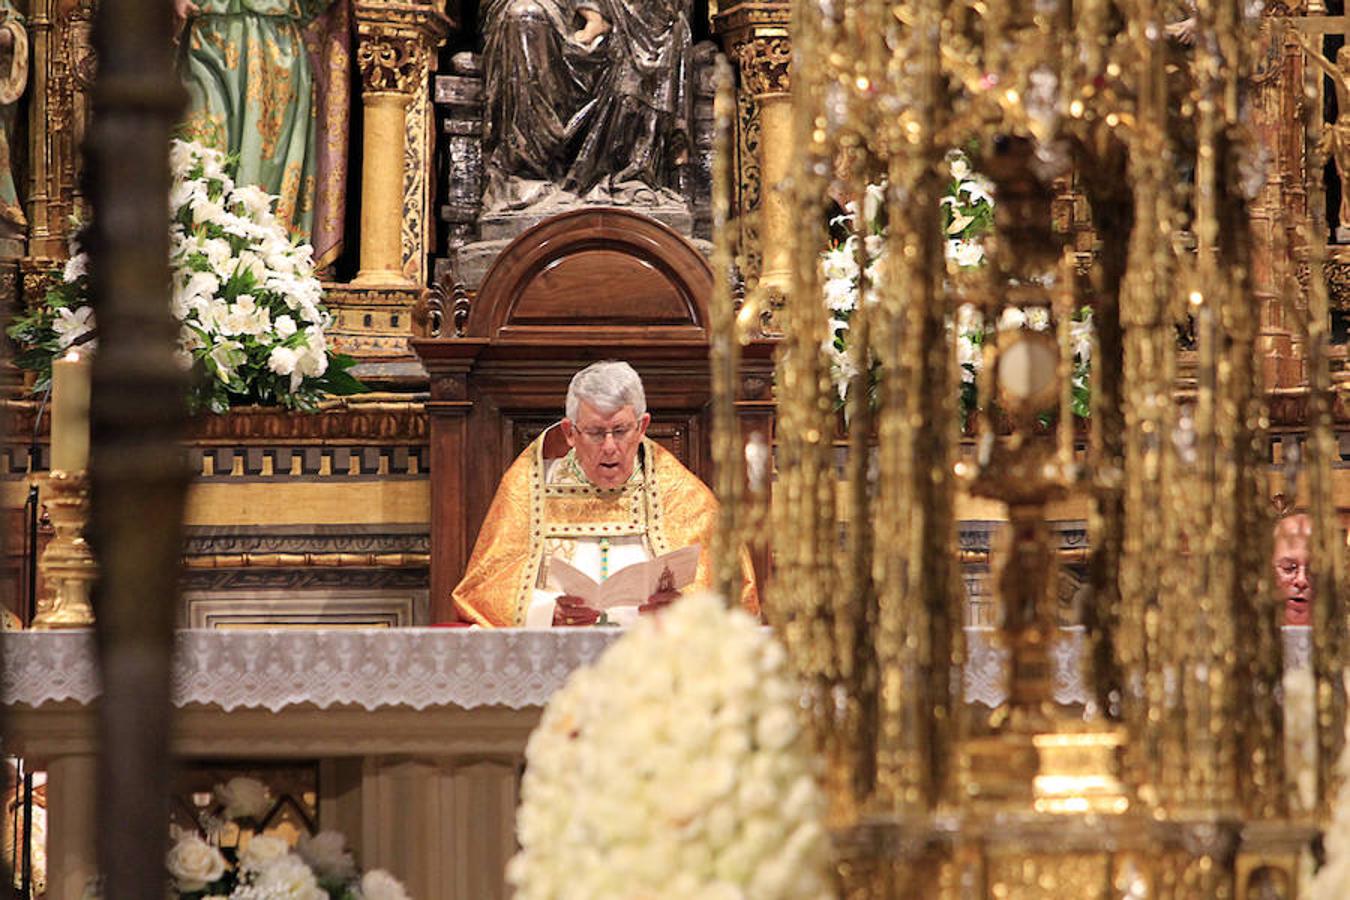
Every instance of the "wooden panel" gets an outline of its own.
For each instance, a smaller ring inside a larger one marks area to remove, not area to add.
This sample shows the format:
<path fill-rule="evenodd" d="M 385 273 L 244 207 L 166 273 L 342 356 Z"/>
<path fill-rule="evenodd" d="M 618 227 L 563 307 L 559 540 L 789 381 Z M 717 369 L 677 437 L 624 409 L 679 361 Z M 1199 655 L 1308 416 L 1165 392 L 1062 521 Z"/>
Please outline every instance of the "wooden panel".
<path fill-rule="evenodd" d="M 574 339 L 683 340 L 706 345 L 707 310 L 713 281 L 710 266 L 698 249 L 669 227 L 631 210 L 601 207 L 580 209 L 550 218 L 518 236 L 501 254 L 485 277 L 465 328 L 470 337 L 547 344 Z"/>
<path fill-rule="evenodd" d="M 651 261 L 610 249 L 588 249 L 554 260 L 522 287 L 510 320 L 512 324 L 577 326 L 606 324 L 629 325 L 687 325 L 697 320 L 692 300 L 674 276 Z"/>

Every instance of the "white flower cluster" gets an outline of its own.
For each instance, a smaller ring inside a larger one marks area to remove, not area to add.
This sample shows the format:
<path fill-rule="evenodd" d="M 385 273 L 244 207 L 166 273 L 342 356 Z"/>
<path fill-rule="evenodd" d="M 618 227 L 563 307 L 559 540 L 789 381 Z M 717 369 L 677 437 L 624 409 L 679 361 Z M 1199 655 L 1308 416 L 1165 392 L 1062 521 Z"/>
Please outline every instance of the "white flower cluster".
<path fill-rule="evenodd" d="M 860 211 L 856 200 L 845 204 L 845 213 L 832 221 L 830 225 L 846 227 L 850 235 L 821 255 L 824 300 L 831 313 L 828 336 L 821 348 L 829 360 L 832 382 L 842 402 L 857 371 L 856 361 L 847 350 L 849 319 L 858 306 L 861 281 L 867 281 L 865 304 L 874 304 L 880 296 L 877 287 L 885 277 L 886 257 L 885 183 L 868 185 Z M 982 266 L 986 255 L 981 238 L 991 224 L 994 202 L 992 185 L 984 176 L 974 173 L 966 156 L 954 150 L 947 155 L 946 164 L 951 178 L 948 192 L 941 200 L 944 222 L 945 254 L 950 267 L 957 270 Z M 862 236 L 862 254 L 859 253 L 859 232 Z M 857 226 L 861 214 L 862 228 Z"/>
<path fill-rule="evenodd" d="M 958 308 L 956 326 L 958 333 L 957 351 L 962 380 L 971 384 L 983 367 L 982 346 L 988 335 L 981 313 L 973 304 L 965 304 Z M 1070 336 L 1074 360 L 1072 375 L 1076 387 L 1086 388 L 1089 377 L 1094 333 L 1090 309 L 1084 311 L 1070 322 Z M 996 326 L 998 332 L 1026 329 L 1043 333 L 1051 328 L 1052 322 L 1049 310 L 1044 307 L 1004 307 Z"/>
<path fill-rule="evenodd" d="M 208 391 L 214 401 L 207 404 L 222 412 L 230 395 L 271 403 L 300 391 L 306 379 L 323 377 L 330 364 L 325 331 L 332 319 L 322 305 L 322 287 L 315 274 L 312 245 L 293 243 L 272 211 L 277 198 L 254 185 L 236 185 L 228 174 L 224 155 L 194 142 L 171 142 L 170 251 L 173 314 L 180 323 L 179 354 L 185 367 L 200 365 L 218 386 Z M 91 306 L 81 305 L 56 309 L 52 325 L 62 350 L 96 327 Z M 88 255 L 79 251 L 66 264 L 62 279 L 71 286 L 87 277 Z M 272 383 L 258 392 L 255 383 L 261 379 Z"/>
<path fill-rule="evenodd" d="M 294 851 L 284 838 L 266 834 L 255 834 L 240 853 L 237 865 L 237 884 L 227 896 L 232 900 L 330 900 L 331 896 L 354 897 L 358 900 L 410 900 L 402 884 L 385 870 L 374 870 L 365 874 L 353 885 L 356 869 L 351 853 L 346 850 L 343 835 L 327 831 L 302 839 Z M 229 867 L 221 851 L 195 834 L 188 834 L 179 838 L 167 856 L 166 864 L 175 890 L 182 893 L 202 891 L 225 876 Z M 339 894 L 332 894 L 326 886 L 340 885 Z"/>
<path fill-rule="evenodd" d="M 178 896 L 210 890 L 211 896 L 225 896 L 232 900 L 329 900 L 335 896 L 351 900 L 410 900 L 401 883 L 384 870 L 374 870 L 356 879 L 357 867 L 341 833 L 325 831 L 302 838 L 293 850 L 284 838 L 264 833 L 252 835 L 239 852 L 233 868 L 219 848 L 192 832 L 180 834 L 166 857 L 166 867 Z M 269 809 L 272 801 L 266 786 L 254 778 L 239 777 L 213 789 L 224 819 L 257 819 Z"/>
<path fill-rule="evenodd" d="M 226 384 L 236 377 L 236 369 L 250 358 L 261 357 L 272 372 L 289 379 L 289 391 L 296 392 L 305 376 L 323 376 L 329 362 L 324 330 L 331 322 L 321 306 L 322 288 L 315 274 L 310 244 L 293 244 L 271 210 L 276 198 L 254 185 L 235 185 L 226 172 L 223 154 L 197 144 L 174 140 L 169 153 L 174 182 L 171 194 L 170 260 L 174 273 L 172 309 L 183 326 L 181 349 L 186 362 L 205 357 L 210 372 Z"/>
<path fill-rule="evenodd" d="M 830 897 L 827 835 L 821 823 L 825 807 L 796 707 L 799 691 L 787 673 L 785 651 L 742 610 L 729 610 L 713 595 L 684 597 L 661 616 L 643 619 L 590 668 L 579 670 L 550 703 L 529 742 L 518 831 L 522 849 L 507 868 L 520 900 L 596 900 L 670 897 L 732 900 Z"/>
<path fill-rule="evenodd" d="M 828 360 L 832 384 L 842 404 L 859 369 L 848 345 L 850 318 L 858 307 L 861 282 L 867 282 L 865 304 L 875 303 L 879 295 L 878 286 L 886 276 L 885 184 L 867 186 L 861 210 L 853 200 L 846 204 L 845 213 L 830 224 L 847 228 L 850 236 L 821 255 L 824 300 L 831 314 L 828 336 L 821 346 Z M 945 161 L 950 177 L 948 192 L 941 200 L 949 272 L 983 266 L 986 253 L 982 239 L 992 225 L 995 202 L 991 181 L 973 170 L 965 154 L 954 150 L 948 153 Z M 983 366 L 983 345 L 994 332 L 1025 329 L 1045 332 L 1052 324 L 1049 310 L 1042 307 L 1004 308 L 994 330 L 986 327 L 980 313 L 971 304 L 959 308 L 955 323 L 959 369 L 963 383 L 972 386 Z M 1072 378 L 1076 404 L 1085 412 L 1089 387 L 1093 332 L 1090 310 L 1080 311 L 1070 324 L 1073 355 Z M 860 214 L 863 228 L 857 228 Z M 863 243 L 859 253 L 859 232 Z"/>
<path fill-rule="evenodd" d="M 973 171 L 967 158 L 957 150 L 947 154 L 947 165 L 954 185 L 940 201 L 950 218 L 945 229 L 947 240 L 945 251 L 946 258 L 960 268 L 970 268 L 982 265 L 985 257 L 985 250 L 979 234 L 982 214 L 992 211 L 994 204 L 993 187 L 986 177 Z"/>
<path fill-rule="evenodd" d="M 1337 764 L 1342 778 L 1342 783 L 1332 811 L 1332 820 L 1324 832 L 1325 864 L 1317 872 L 1312 882 L 1309 894 L 1310 900 L 1341 900 L 1350 895 L 1350 741 L 1348 741 Z"/>

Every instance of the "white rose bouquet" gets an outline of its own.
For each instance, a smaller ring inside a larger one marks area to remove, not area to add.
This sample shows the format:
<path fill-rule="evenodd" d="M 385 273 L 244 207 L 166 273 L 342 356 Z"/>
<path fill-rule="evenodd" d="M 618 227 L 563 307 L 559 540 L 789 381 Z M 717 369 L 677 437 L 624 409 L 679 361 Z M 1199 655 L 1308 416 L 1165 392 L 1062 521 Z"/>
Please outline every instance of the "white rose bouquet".
<path fill-rule="evenodd" d="M 340 832 L 326 831 L 302 838 L 294 848 L 282 837 L 255 830 L 239 848 L 222 849 L 193 830 L 178 834 L 165 860 L 172 896 L 188 900 L 207 897 L 223 897 L 232 900 L 410 900 L 402 885 L 390 873 L 376 869 L 361 876 Z M 203 830 L 209 835 L 217 834 L 224 823 L 230 821 L 257 827 L 274 805 L 266 786 L 254 778 L 240 777 L 215 786 L 213 793 L 220 810 L 219 815 L 202 819 Z M 91 900 L 99 895 L 96 885 L 88 894 Z"/>
<path fill-rule="evenodd" d="M 178 837 L 165 862 L 176 898 L 226 897 L 232 900 L 410 900 L 403 886 L 390 873 L 377 869 L 360 876 L 342 835 L 335 832 L 321 832 L 292 847 L 282 838 L 264 833 L 254 834 L 240 852 L 225 852 L 192 833 Z"/>
<path fill-rule="evenodd" d="M 227 159 L 218 151 L 176 139 L 171 145 L 170 246 L 173 314 L 181 325 L 179 347 L 180 359 L 197 374 L 189 399 L 190 407 L 224 413 L 231 405 L 274 404 L 311 411 L 324 394 L 352 394 L 365 388 L 347 371 L 355 360 L 331 353 L 324 333 L 332 319 L 322 305 L 322 288 L 314 272 L 311 245 L 293 243 L 272 213 L 277 198 L 254 186 L 234 184 Z M 16 363 L 37 373 L 37 389 L 46 388 L 52 359 L 74 344 L 92 344 L 97 330 L 90 301 L 87 255 L 75 247 L 60 280 L 36 309 L 14 321 L 7 331 L 18 346 Z"/>
<path fill-rule="evenodd" d="M 858 370 L 849 348 L 850 319 L 859 305 L 860 284 L 865 274 L 868 286 L 865 304 L 878 300 L 877 284 L 885 275 L 887 225 L 885 199 L 886 184 L 868 185 L 860 208 L 856 201 L 846 205 L 844 214 L 831 221 L 831 229 L 846 235 L 835 241 L 821 257 L 825 301 L 831 312 L 830 335 L 822 349 L 829 359 L 831 378 L 841 406 L 845 403 L 850 385 Z M 993 228 L 995 203 L 992 185 L 985 177 L 974 172 L 966 155 L 955 149 L 947 154 L 946 163 L 950 176 L 947 191 L 941 202 L 945 254 L 950 270 L 958 271 L 978 268 L 986 263 L 983 239 Z M 1035 307 L 1007 309 L 995 328 L 987 326 L 972 306 L 964 306 L 955 323 L 962 381 L 960 399 L 963 423 L 978 401 L 974 382 L 982 366 L 982 345 L 997 331 L 1025 328 L 1041 332 L 1052 325 L 1048 310 Z M 1074 346 L 1073 377 L 1073 412 L 1082 418 L 1090 414 L 1090 369 L 1092 338 L 1091 311 L 1087 306 L 1075 313 L 1071 325 Z M 859 250 L 858 216 L 862 216 L 862 254 Z"/>
<path fill-rule="evenodd" d="M 823 826 L 824 802 L 798 711 L 799 688 L 789 676 L 782 647 L 741 610 L 728 610 L 715 596 L 697 595 L 684 598 L 658 617 L 645 618 L 589 668 L 577 671 L 550 703 L 529 742 L 517 831 L 522 849 L 507 868 L 520 900 L 688 897 L 777 899 L 830 897 L 828 838 Z"/>

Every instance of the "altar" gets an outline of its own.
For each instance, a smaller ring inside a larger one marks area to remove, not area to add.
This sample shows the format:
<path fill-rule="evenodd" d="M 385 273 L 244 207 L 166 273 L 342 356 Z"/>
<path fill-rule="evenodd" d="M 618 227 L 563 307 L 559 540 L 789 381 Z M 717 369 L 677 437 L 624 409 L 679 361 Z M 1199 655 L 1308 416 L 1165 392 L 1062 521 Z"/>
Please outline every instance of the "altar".
<path fill-rule="evenodd" d="M 173 750 L 178 759 L 318 759 L 318 827 L 343 831 L 363 866 L 392 870 L 418 900 L 480 900 L 506 896 L 502 872 L 516 845 L 514 827 L 519 776 L 527 738 L 547 701 L 576 667 L 592 661 L 619 636 L 618 630 L 495 632 L 461 629 L 190 630 L 178 632 L 174 685 Z M 90 631 L 9 633 L 0 677 L 9 751 L 48 771 L 48 898 L 79 900 L 95 870 L 95 704 L 100 694 Z"/>
<path fill-rule="evenodd" d="M 177 632 L 174 675 L 173 751 L 179 760 L 318 760 L 318 828 L 343 831 L 363 865 L 393 871 L 419 900 L 505 897 L 503 870 L 516 848 L 515 817 L 526 742 L 544 706 L 575 669 L 593 662 L 624 633 L 618 629 L 577 630 L 322 628 L 318 629 L 193 629 Z M 85 630 L 6 634 L 0 680 L 9 751 L 48 773 L 48 894 L 52 900 L 79 900 L 95 870 L 95 708 L 100 692 L 92 633 Z M 967 703 L 995 709 L 1007 700 L 1008 655 L 991 640 L 990 628 L 967 628 L 968 659 L 962 689 Z M 1082 628 L 1062 628 L 1053 653 L 1056 701 L 1068 706 L 1091 703 L 1081 675 Z M 1306 661 L 1307 629 L 1286 633 L 1286 654 Z"/>

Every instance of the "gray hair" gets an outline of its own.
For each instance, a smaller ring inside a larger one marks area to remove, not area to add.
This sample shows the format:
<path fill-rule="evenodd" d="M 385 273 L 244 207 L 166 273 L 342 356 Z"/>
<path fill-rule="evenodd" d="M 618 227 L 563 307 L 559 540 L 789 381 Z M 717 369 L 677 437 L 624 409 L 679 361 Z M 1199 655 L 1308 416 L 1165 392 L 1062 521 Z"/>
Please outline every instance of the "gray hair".
<path fill-rule="evenodd" d="M 571 381 L 566 395 L 565 414 L 574 423 L 579 415 L 581 402 L 586 402 L 604 414 L 611 415 L 626 406 L 632 406 L 636 417 L 640 419 L 646 412 L 645 392 L 639 375 L 628 363 L 620 361 L 602 361 L 591 365 L 578 372 Z"/>

